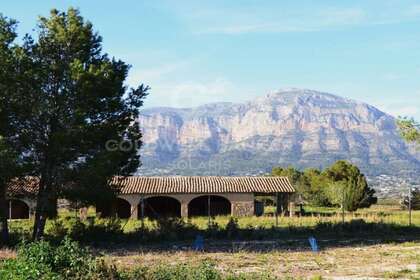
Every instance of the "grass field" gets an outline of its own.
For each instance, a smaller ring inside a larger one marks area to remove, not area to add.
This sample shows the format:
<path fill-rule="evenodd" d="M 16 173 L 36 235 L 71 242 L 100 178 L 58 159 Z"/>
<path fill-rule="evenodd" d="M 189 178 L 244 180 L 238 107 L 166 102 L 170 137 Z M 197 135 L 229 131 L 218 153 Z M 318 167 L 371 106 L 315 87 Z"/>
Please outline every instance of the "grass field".
<path fill-rule="evenodd" d="M 147 266 L 185 264 L 190 264 L 194 265 L 204 261 L 210 261 L 216 264 L 217 268 L 226 273 L 265 273 L 283 279 L 312 278 L 316 276 L 327 278 L 355 279 L 359 277 L 388 278 L 420 279 L 420 242 L 405 242 L 401 243 L 378 244 L 370 245 L 365 243 L 355 244 L 350 247 L 345 246 L 341 247 L 337 243 L 337 247 L 324 249 L 319 253 L 313 253 L 305 246 L 286 246 L 263 252 L 242 250 L 227 252 L 217 250 L 204 253 L 178 249 L 170 251 L 145 251 L 141 248 L 134 247 L 121 250 L 115 249 L 103 252 L 107 260 L 120 266 L 128 268 L 140 265 Z M 221 247 L 226 245 L 220 244 Z"/>
<path fill-rule="evenodd" d="M 363 209 L 345 215 L 345 225 L 341 224 L 342 218 L 339 209 L 309 207 L 305 208 L 306 216 L 298 217 L 279 217 L 277 227 L 275 217 L 271 216 L 239 218 L 234 228 L 236 235 L 231 235 L 230 217 L 215 217 L 209 227 L 208 217 L 193 218 L 184 222 L 188 230 L 182 229 L 177 237 L 177 227 L 165 231 L 154 221 L 145 220 L 145 229 L 152 235 L 160 229 L 164 232 L 147 242 L 142 239 L 141 222 L 130 220 L 119 221 L 122 230 L 117 239 L 110 237 L 109 242 L 88 244 L 95 254 L 120 267 L 126 269 L 142 266 L 174 265 L 179 264 L 196 265 L 204 261 L 210 261 L 223 273 L 260 273 L 283 279 L 310 279 L 314 277 L 345 279 L 354 279 L 362 277 L 382 278 L 420 279 L 420 211 L 412 211 L 412 226 L 408 228 L 408 213 L 392 205 L 376 205 L 368 209 Z M 24 234 L 30 231 L 31 221 L 11 221 L 11 227 L 13 234 Z M 205 233 L 205 251 L 197 252 L 191 249 L 195 233 Z M 312 235 L 317 237 L 320 253 L 311 252 L 307 238 Z M 13 258 L 15 253 L 13 249 L 0 250 L 0 258 Z M 75 213 L 69 212 L 60 212 L 60 220 L 71 221 Z M 48 233 L 57 232 L 57 226 L 50 220 L 46 228 Z M 193 231 L 189 233 L 189 226 L 195 227 Z M 216 230 L 216 235 L 206 234 Z M 102 238 L 95 232 L 92 236 Z"/>

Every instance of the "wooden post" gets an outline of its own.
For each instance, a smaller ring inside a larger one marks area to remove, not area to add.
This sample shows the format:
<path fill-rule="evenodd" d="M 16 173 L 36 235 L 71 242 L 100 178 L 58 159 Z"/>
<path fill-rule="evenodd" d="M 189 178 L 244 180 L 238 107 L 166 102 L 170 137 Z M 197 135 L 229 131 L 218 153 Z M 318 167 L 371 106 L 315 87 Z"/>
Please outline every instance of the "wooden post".
<path fill-rule="evenodd" d="M 346 223 L 345 222 L 345 210 L 344 206 L 345 200 L 345 191 L 343 187 L 342 189 L 342 205 L 341 203 L 342 211 L 342 224 Z"/>
<path fill-rule="evenodd" d="M 144 216 L 145 214 L 144 211 L 145 213 L 144 209 L 145 211 L 144 206 L 144 199 L 142 196 L 140 200 L 141 214 L 141 228 L 144 229 Z"/>
<path fill-rule="evenodd" d="M 12 217 L 12 201 L 10 198 L 9 203 L 9 218 L 11 221 Z"/>
<path fill-rule="evenodd" d="M 279 203 L 279 193 L 276 193 L 276 208 L 275 215 L 276 223 L 276 227 L 278 227 L 278 222 L 279 206 L 280 206 Z"/>
<path fill-rule="evenodd" d="M 210 226 L 211 222 L 211 197 L 212 196 L 208 195 L 208 226 Z"/>
<path fill-rule="evenodd" d="M 409 187 L 409 194 L 408 199 L 409 205 L 408 209 L 409 207 L 409 226 L 413 225 L 412 224 L 412 201 L 411 203 L 412 197 L 412 190 L 410 185 Z"/>

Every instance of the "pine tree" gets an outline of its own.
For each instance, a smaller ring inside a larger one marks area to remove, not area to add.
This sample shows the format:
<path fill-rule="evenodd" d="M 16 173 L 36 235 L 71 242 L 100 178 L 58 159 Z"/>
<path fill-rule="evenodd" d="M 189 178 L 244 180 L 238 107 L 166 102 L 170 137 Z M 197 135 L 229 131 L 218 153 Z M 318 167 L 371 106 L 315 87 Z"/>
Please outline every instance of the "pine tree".
<path fill-rule="evenodd" d="M 84 20 L 77 9 L 70 8 L 67 12 L 51 11 L 50 17 L 41 17 L 38 24 L 37 38 L 25 37 L 18 54 L 13 55 L 18 65 L 11 74 L 15 83 L 0 93 L 1 98 L 9 98 L 10 102 L 9 126 L 7 139 L 31 167 L 30 175 L 40 177 L 33 236 L 37 240 L 43 236 L 46 219 L 55 215 L 57 198 L 64 197 L 87 203 L 92 203 L 113 193 L 114 187 L 109 184 L 111 178 L 115 175 L 129 175 L 136 171 L 140 163 L 138 152 L 141 142 L 138 119 L 139 109 L 142 105 L 149 88 L 143 85 L 128 89 L 125 83 L 130 65 L 110 57 L 102 51 L 102 38 L 94 31 L 91 23 Z"/>
<path fill-rule="evenodd" d="M 13 87 L 13 75 L 12 75 L 15 64 L 14 59 L 17 49 L 14 44 L 14 42 L 17 36 L 16 31 L 16 21 L 7 18 L 0 14 L 0 231 L 1 236 L 0 245 L 7 243 L 9 238 L 8 227 L 8 215 L 6 199 L 7 186 L 9 182 L 14 176 L 18 175 L 17 168 L 17 155 L 8 144 L 3 136 L 8 130 L 9 102 L 9 98 L 1 93 L 4 92 Z"/>

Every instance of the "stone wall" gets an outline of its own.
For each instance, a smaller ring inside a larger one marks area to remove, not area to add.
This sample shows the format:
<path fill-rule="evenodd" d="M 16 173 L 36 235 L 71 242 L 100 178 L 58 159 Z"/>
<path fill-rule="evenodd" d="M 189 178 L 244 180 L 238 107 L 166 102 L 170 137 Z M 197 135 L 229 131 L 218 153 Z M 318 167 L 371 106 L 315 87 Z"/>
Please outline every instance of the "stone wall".
<path fill-rule="evenodd" d="M 246 201 L 248 202 L 236 202 L 232 203 L 232 215 L 236 217 L 249 216 L 255 215 L 254 214 L 254 201 L 250 202 Z"/>
<path fill-rule="evenodd" d="M 159 195 L 150 195 L 132 194 L 128 194 L 120 195 L 119 197 L 129 202 L 131 206 L 133 215 L 132 216 L 133 220 L 137 218 L 137 213 L 142 210 L 140 206 L 141 199 L 146 199 L 150 197 L 157 196 L 165 196 L 177 199 L 181 205 L 181 217 L 188 217 L 188 205 L 193 199 L 201 196 L 210 195 L 214 195 L 223 197 L 230 201 L 231 205 L 231 212 L 233 216 L 250 216 L 254 215 L 254 193 L 219 193 L 215 194 L 209 193 L 211 194 L 181 194 Z"/>

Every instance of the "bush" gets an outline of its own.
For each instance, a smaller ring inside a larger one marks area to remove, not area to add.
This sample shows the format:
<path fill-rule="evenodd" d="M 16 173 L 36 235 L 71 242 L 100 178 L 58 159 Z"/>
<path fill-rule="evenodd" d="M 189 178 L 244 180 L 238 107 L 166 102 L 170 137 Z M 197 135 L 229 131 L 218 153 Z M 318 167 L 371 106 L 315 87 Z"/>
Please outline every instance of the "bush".
<path fill-rule="evenodd" d="M 108 268 L 102 263 L 98 261 L 84 249 L 80 247 L 77 243 L 66 238 L 59 246 L 55 246 L 48 242 L 44 241 L 23 244 L 19 247 L 16 259 L 6 260 L 0 268 L 0 279 L 23 280 L 54 279 L 54 280 L 69 279 L 81 280 L 96 279 L 119 279 L 117 278 L 109 278 L 110 274 L 113 270 Z"/>
<path fill-rule="evenodd" d="M 193 239 L 198 232 L 198 228 L 190 223 L 186 223 L 183 219 L 177 218 L 167 218 L 165 219 L 160 219 L 156 221 L 156 227 L 153 231 L 149 232 L 149 235 L 153 235 L 159 240 L 163 240 L 162 239 L 170 241 L 182 240 L 189 239 Z"/>
<path fill-rule="evenodd" d="M 227 238 L 234 238 L 238 236 L 239 230 L 238 219 L 231 217 L 229 220 L 228 224 L 226 226 Z"/>
<path fill-rule="evenodd" d="M 224 275 L 218 271 L 213 263 L 206 261 L 196 266 L 181 264 L 172 266 L 170 265 L 163 265 L 152 268 L 140 267 L 132 270 L 124 271 L 119 270 L 116 266 L 107 264 L 101 259 L 97 259 L 86 250 L 80 247 L 77 242 L 66 239 L 57 246 L 45 241 L 30 243 L 26 243 L 20 246 L 16 259 L 7 260 L 0 264 L 0 279 L 17 280 L 62 280 L 66 279 L 77 280 L 90 280 L 92 279 L 111 280 L 215 280 L 230 279 L 228 280 L 265 279 L 274 279 L 266 275 L 236 275 L 232 274 L 228 275 Z"/>
<path fill-rule="evenodd" d="M 219 280 L 223 279 L 221 272 L 217 271 L 213 263 L 208 262 L 204 262 L 197 266 L 190 266 L 181 264 L 173 266 L 160 266 L 148 272 L 145 279 L 162 280 Z M 234 278 L 228 278 L 231 279 L 236 279 Z"/>
<path fill-rule="evenodd" d="M 62 240 L 65 236 L 69 236 L 71 239 L 83 242 L 95 241 L 99 240 L 102 242 L 117 241 L 123 237 L 123 232 L 120 219 L 94 219 L 90 220 L 86 223 L 82 222 L 79 218 L 69 217 L 65 217 L 67 218 L 54 220 L 51 225 L 47 230 L 48 237 L 53 240 Z"/>
<path fill-rule="evenodd" d="M 53 236 L 53 237 L 62 239 L 63 237 L 67 235 L 68 231 L 63 222 L 61 219 L 54 219 L 52 223 L 50 228 L 48 228 L 47 233 L 49 235 Z"/>

